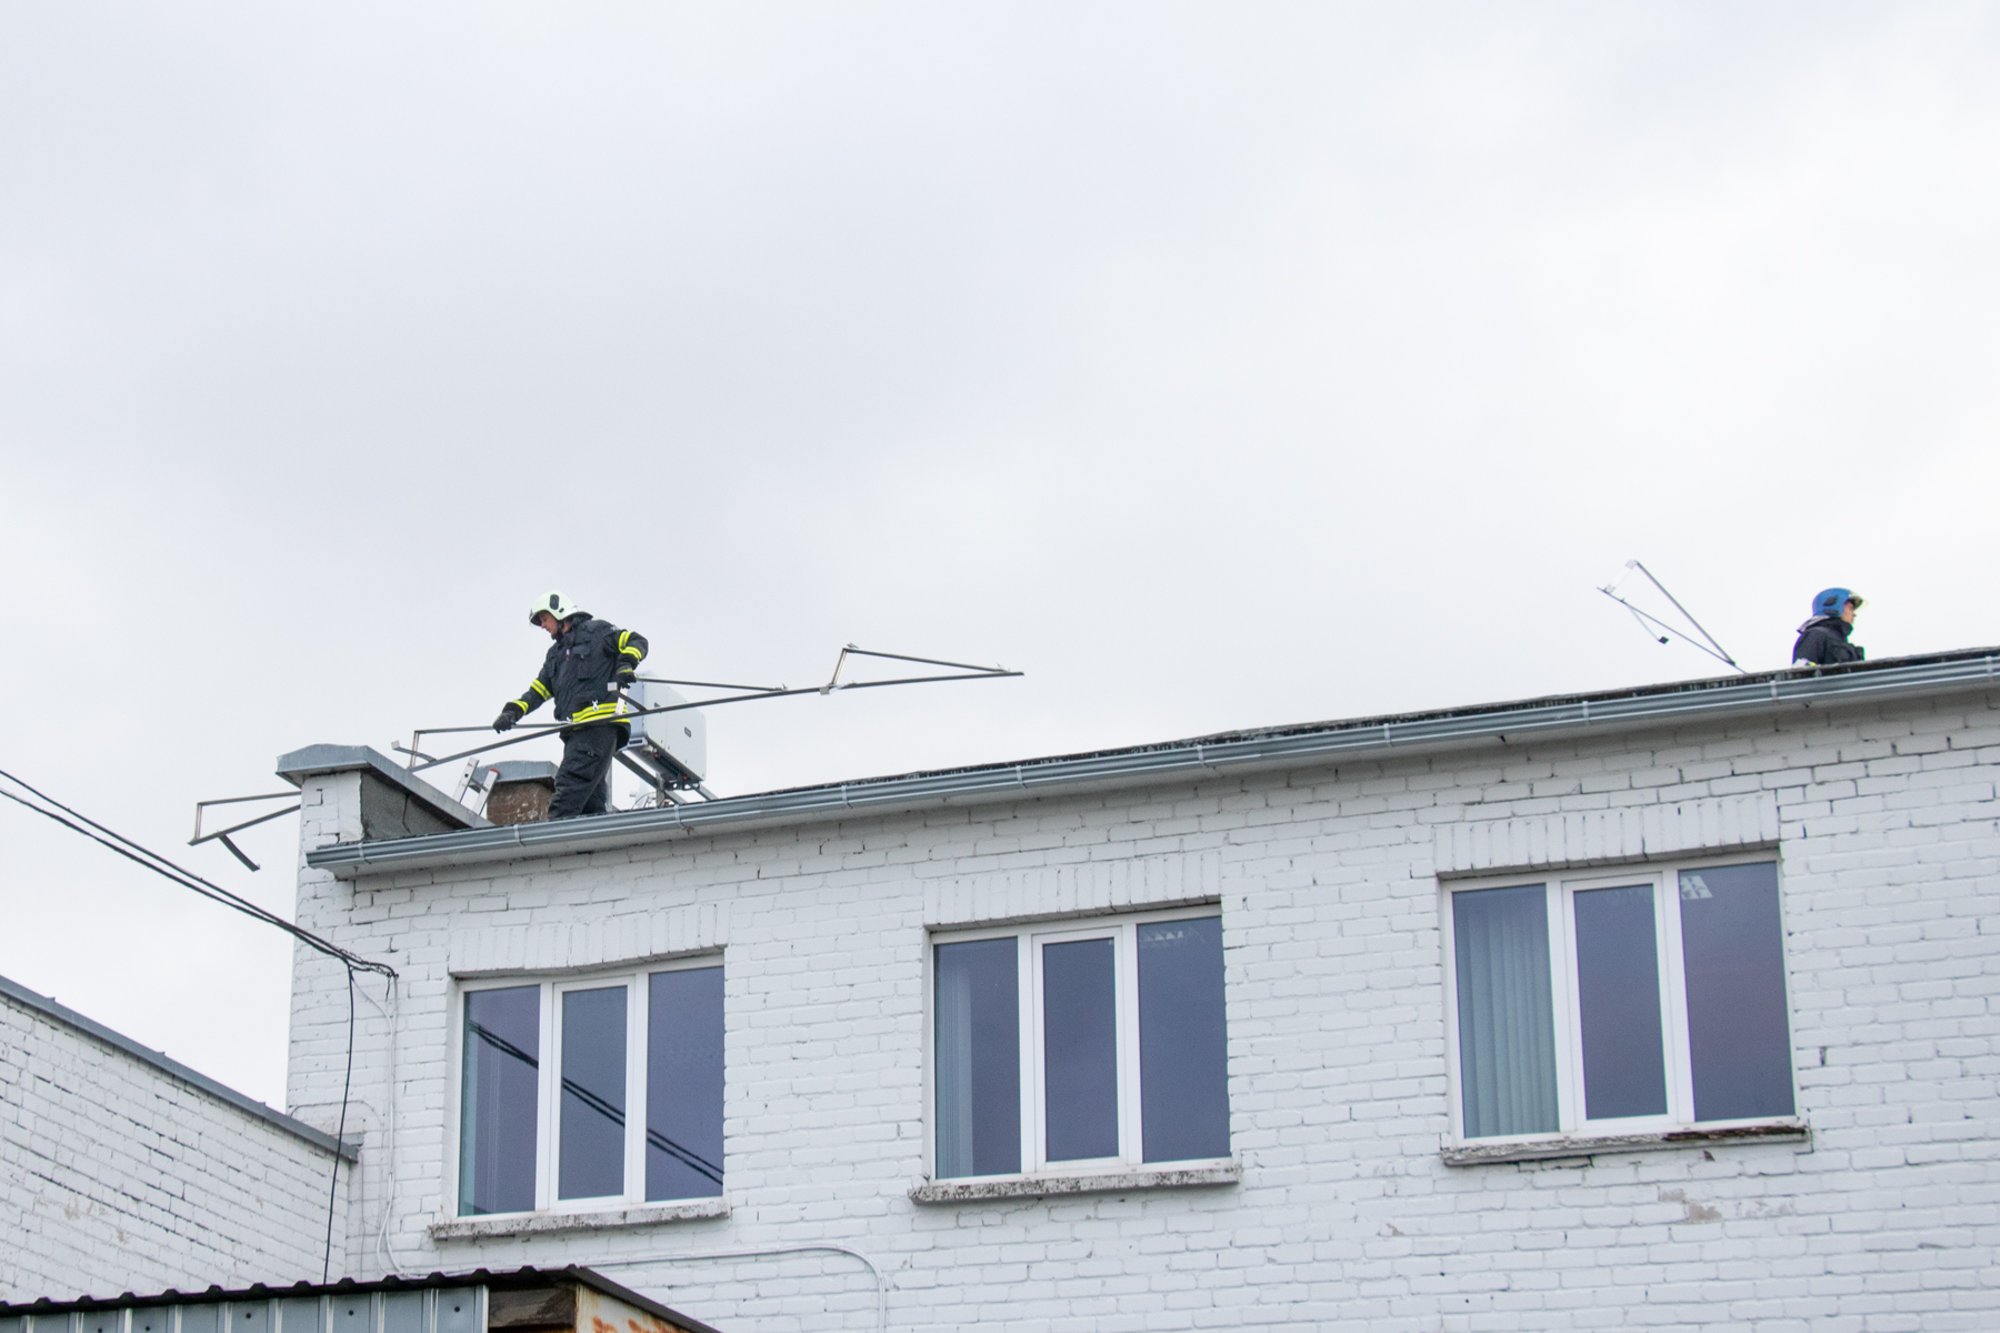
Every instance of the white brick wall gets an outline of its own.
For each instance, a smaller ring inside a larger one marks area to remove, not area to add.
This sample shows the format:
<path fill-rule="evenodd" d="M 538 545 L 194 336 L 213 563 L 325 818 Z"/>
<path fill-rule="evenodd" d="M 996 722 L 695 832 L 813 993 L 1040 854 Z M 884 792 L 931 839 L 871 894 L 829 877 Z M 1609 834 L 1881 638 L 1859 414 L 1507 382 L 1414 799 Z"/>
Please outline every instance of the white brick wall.
<path fill-rule="evenodd" d="M 1506 1330 L 1688 1328 L 1879 1330 L 2000 1329 L 2000 830 L 2000 714 L 1989 691 L 1443 753 L 666 840 L 649 847 L 339 882 L 315 871 L 300 876 L 304 923 L 404 970 L 393 1076 L 382 1023 L 367 1027 L 356 1079 L 367 1145 L 351 1223 L 360 1250 L 383 1222 L 404 1270 L 582 1262 L 734 1333 L 877 1328 L 878 1272 L 890 1328 Z M 1449 1128 L 1439 875 L 1774 845 L 1780 854 L 1800 1103 L 1810 1142 L 1710 1144 L 1548 1162 L 1446 1166 L 1438 1149 Z M 1233 1147 L 1243 1176 L 1235 1186 L 943 1205 L 911 1202 L 924 1165 L 924 986 L 926 929 L 1202 900 L 1219 899 L 1224 923 Z M 580 967 L 713 947 L 727 960 L 727 1217 L 561 1234 L 435 1241 L 427 1229 L 448 1207 L 452 972 Z M 346 1011 L 339 970 L 302 954 L 295 996 L 293 1100 L 319 1123 L 336 1099 Z M 305 825 L 309 847 L 352 825 L 332 791 Z M 395 1090 L 393 1152 L 382 1120 Z"/>
<path fill-rule="evenodd" d="M 42 1011 L 0 992 L 0 1300 L 14 1301 L 226 1286 L 320 1278 L 332 1151 Z M 336 1218 L 335 1245 L 344 1248 L 345 1236 Z"/>

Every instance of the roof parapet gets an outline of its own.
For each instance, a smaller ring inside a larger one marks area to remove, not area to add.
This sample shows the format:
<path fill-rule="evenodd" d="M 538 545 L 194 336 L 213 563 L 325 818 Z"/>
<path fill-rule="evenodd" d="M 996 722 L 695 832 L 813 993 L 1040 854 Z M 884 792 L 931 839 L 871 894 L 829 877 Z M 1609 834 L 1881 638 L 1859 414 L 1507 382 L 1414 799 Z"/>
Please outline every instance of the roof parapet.
<path fill-rule="evenodd" d="M 352 1163 L 357 1160 L 361 1141 L 356 1137 L 342 1140 L 217 1081 L 66 1006 L 5 977 L 0 977 L 0 1000 L 11 1002 L 96 1040 L 246 1114 L 269 1123 L 326 1152 Z"/>
<path fill-rule="evenodd" d="M 309 851 L 305 864 L 347 880 L 368 873 L 614 848 L 712 828 L 762 826 L 959 801 L 1019 798 L 1053 791 L 1163 779 L 1211 770 L 1264 768 L 1455 749 L 1551 737 L 1941 693 L 2000 681 L 2000 649 L 1981 649 L 1804 671 L 1788 670 L 1398 716 L 1237 732 L 1142 747 L 805 788 L 593 817 L 374 842 L 344 842 Z"/>
<path fill-rule="evenodd" d="M 429 837 L 459 831 L 492 828 L 492 823 L 369 746 L 315 744 L 279 756 L 276 774 L 304 791 L 310 780 L 350 774 L 359 776 L 362 842 Z"/>

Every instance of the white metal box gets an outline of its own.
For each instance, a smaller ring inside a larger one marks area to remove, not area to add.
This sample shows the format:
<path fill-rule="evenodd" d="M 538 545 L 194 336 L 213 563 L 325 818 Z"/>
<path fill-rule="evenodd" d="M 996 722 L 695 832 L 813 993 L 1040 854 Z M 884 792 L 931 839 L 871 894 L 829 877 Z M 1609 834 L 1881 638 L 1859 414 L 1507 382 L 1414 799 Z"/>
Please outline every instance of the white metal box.
<path fill-rule="evenodd" d="M 634 718 L 631 723 L 632 733 L 625 750 L 629 753 L 637 751 L 662 769 L 674 785 L 699 785 L 706 773 L 706 724 L 704 712 L 697 708 L 682 707 L 672 712 Z M 640 680 L 629 691 L 630 700 L 641 710 L 684 705 L 689 701 L 669 686 Z"/>

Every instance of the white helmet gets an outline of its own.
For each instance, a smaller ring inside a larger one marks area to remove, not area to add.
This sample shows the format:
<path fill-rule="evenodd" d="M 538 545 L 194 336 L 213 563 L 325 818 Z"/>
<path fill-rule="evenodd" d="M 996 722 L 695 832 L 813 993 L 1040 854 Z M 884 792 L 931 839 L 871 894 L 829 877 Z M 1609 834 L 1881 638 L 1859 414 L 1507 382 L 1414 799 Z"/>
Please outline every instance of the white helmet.
<path fill-rule="evenodd" d="M 577 612 L 560 592 L 551 591 L 535 599 L 531 604 L 528 623 L 538 625 L 540 616 L 545 613 L 553 615 L 559 623 L 568 619 Z"/>

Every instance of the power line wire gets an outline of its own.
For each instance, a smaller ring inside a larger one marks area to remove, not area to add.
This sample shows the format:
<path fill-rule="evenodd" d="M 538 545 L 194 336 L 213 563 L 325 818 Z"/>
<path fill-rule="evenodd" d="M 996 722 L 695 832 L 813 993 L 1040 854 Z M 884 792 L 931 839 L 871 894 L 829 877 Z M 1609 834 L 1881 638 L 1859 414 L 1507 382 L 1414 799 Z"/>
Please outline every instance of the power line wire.
<path fill-rule="evenodd" d="M 354 968 L 393 977 L 398 974 L 387 964 L 365 959 L 192 872 L 59 801 L 10 772 L 0 768 L 0 777 L 24 789 L 55 810 L 46 809 L 10 792 L 0 790 L 0 795 L 93 841 L 184 888 L 294 936 L 297 940 Z"/>
<path fill-rule="evenodd" d="M 228 890 L 197 875 L 50 796 L 14 774 L 0 768 L 0 777 L 20 787 L 55 809 L 46 809 L 13 793 L 0 790 L 0 795 L 81 835 L 186 889 L 278 929 L 345 965 L 349 1006 L 345 1076 L 330 1179 L 322 1282 L 330 1276 L 332 1237 L 341 1155 L 345 1145 L 345 1125 L 350 1102 L 355 1042 L 355 974 L 359 969 L 379 973 L 393 983 L 398 974 L 392 967 L 354 954 Z"/>
<path fill-rule="evenodd" d="M 350 1097 L 355 1043 L 355 968 L 350 962 L 346 969 L 348 1004 L 348 1023 L 346 1069 L 338 1128 L 335 1137 L 337 1143 L 345 1143 L 345 1125 Z M 330 1174 L 322 1284 L 330 1280 L 333 1220 L 339 1175 L 339 1156 L 336 1150 L 334 1168 Z"/>

